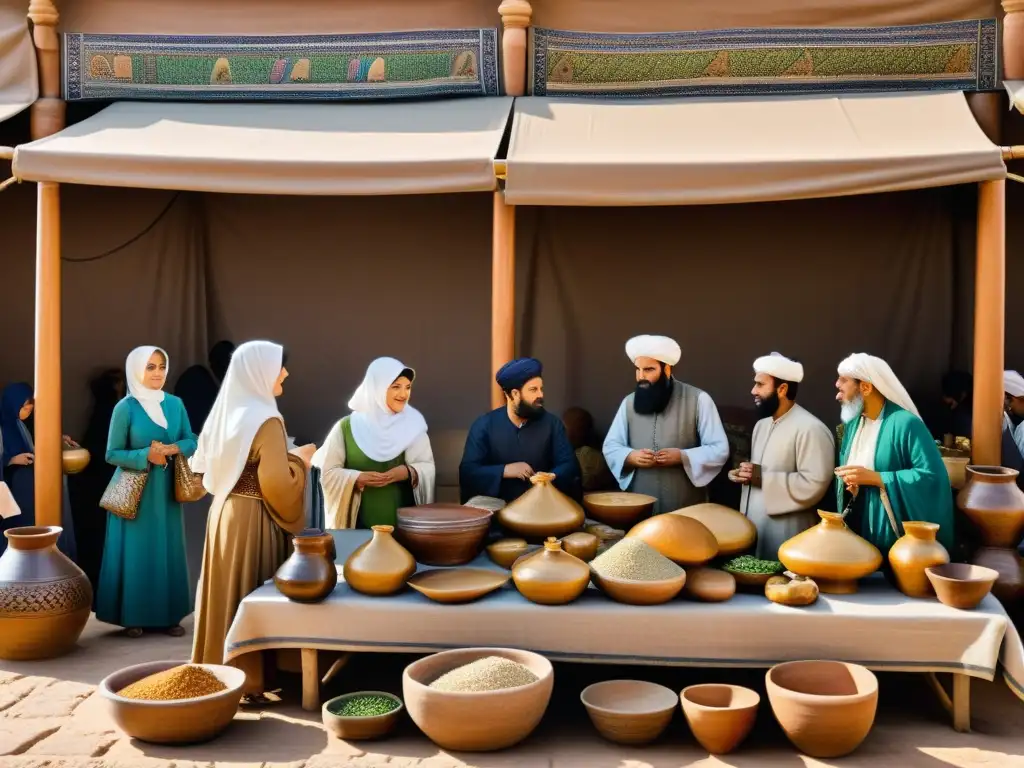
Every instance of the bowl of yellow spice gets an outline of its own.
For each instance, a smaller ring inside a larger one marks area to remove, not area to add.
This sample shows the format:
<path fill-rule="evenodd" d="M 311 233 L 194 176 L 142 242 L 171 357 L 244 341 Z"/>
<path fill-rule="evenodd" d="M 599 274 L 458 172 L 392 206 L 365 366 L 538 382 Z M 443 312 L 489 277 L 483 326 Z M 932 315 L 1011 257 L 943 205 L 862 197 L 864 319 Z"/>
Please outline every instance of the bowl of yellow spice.
<path fill-rule="evenodd" d="M 100 683 L 99 692 L 106 702 L 111 716 L 119 728 L 132 738 L 156 744 L 189 744 L 205 742 L 221 734 L 231 723 L 239 707 L 246 675 L 243 671 L 230 666 L 206 664 L 192 664 L 179 661 L 155 661 L 128 667 L 111 674 Z"/>

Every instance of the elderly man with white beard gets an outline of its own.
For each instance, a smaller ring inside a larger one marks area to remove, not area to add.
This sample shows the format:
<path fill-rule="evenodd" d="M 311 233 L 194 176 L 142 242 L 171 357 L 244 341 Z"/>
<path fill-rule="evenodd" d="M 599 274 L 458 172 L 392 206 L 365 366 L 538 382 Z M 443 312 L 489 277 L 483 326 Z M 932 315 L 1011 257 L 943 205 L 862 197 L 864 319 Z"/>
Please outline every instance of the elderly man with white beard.
<path fill-rule="evenodd" d="M 838 508 L 844 509 L 846 492 L 852 495 L 852 508 L 846 520 L 849 527 L 879 548 L 884 557 L 894 542 L 903 535 L 903 521 L 927 521 L 939 524 L 938 539 L 950 551 L 954 546 L 953 507 L 948 477 L 938 449 L 905 388 L 883 359 L 856 352 L 838 365 L 837 396 L 845 428 L 840 454 L 836 488 Z"/>

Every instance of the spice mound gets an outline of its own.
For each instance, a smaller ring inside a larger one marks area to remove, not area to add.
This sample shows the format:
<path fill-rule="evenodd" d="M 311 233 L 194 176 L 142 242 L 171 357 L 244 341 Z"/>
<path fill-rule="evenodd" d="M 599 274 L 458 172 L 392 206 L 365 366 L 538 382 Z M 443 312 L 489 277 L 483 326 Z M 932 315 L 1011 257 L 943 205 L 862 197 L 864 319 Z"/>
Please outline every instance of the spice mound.
<path fill-rule="evenodd" d="M 615 579 L 635 581 L 662 581 L 678 578 L 685 570 L 664 556 L 639 538 L 624 538 L 592 561 L 590 565 L 598 575 Z"/>
<path fill-rule="evenodd" d="M 165 701 L 193 699 L 221 692 L 227 689 L 226 685 L 209 671 L 199 666 L 191 665 L 182 665 L 149 676 L 129 685 L 117 692 L 120 697 L 138 700 Z"/>
<path fill-rule="evenodd" d="M 399 707 L 399 703 L 392 698 L 373 694 L 366 694 L 353 696 L 338 702 L 328 705 L 328 711 L 335 716 L 344 717 L 376 717 L 386 715 Z"/>
<path fill-rule="evenodd" d="M 785 569 L 781 562 L 773 560 L 762 560 L 749 555 L 744 555 L 732 559 L 723 566 L 725 570 L 743 573 L 758 574 L 773 574 L 780 573 Z"/>
<path fill-rule="evenodd" d="M 483 658 L 452 670 L 438 678 L 428 686 L 432 689 L 449 692 L 482 692 L 513 688 L 532 684 L 539 679 L 528 667 L 505 658 L 492 656 Z"/>

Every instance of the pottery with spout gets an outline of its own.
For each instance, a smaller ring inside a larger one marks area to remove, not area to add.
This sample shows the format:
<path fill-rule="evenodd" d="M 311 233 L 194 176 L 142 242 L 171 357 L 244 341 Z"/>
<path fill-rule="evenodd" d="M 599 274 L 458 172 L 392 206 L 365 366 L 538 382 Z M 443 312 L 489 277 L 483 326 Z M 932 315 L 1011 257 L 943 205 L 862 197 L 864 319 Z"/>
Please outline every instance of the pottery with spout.
<path fill-rule="evenodd" d="M 936 538 L 940 526 L 935 523 L 920 521 L 907 521 L 903 523 L 905 535 L 895 542 L 888 553 L 888 559 L 896 585 L 907 596 L 924 598 L 934 596 L 935 592 L 926 574 L 926 568 L 947 564 L 950 560 L 949 554 L 943 545 Z"/>
<path fill-rule="evenodd" d="M 564 605 L 576 599 L 586 590 L 590 580 L 590 568 L 584 561 L 563 551 L 561 542 L 551 536 L 546 541 L 542 550 L 528 557 L 521 557 L 512 567 L 512 577 L 517 588 L 523 596 L 532 602 L 545 605 Z"/>
<path fill-rule="evenodd" d="M 857 591 L 857 580 L 875 572 L 882 563 L 882 555 L 876 547 L 849 529 L 840 514 L 819 510 L 820 523 L 783 543 L 777 555 L 788 571 L 813 579 L 822 593 L 849 594 Z"/>
<path fill-rule="evenodd" d="M 530 478 L 532 488 L 497 513 L 498 522 L 505 531 L 533 540 L 564 536 L 582 528 L 585 518 L 583 508 L 552 485 L 556 475 L 549 473 L 536 473 Z"/>
<path fill-rule="evenodd" d="M 377 596 L 391 595 L 403 589 L 407 580 L 416 571 L 416 562 L 411 553 L 393 538 L 394 527 L 385 525 L 372 526 L 373 535 L 370 540 L 353 551 L 343 566 L 343 575 L 346 582 L 352 589 L 365 594 Z"/>

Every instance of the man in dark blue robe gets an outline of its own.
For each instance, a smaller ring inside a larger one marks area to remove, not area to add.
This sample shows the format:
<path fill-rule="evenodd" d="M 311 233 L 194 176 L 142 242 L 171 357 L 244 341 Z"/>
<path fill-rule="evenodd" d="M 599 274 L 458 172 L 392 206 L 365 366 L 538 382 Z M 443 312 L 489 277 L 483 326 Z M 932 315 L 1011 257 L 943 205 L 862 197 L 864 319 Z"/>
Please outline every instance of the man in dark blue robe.
<path fill-rule="evenodd" d="M 478 418 L 469 431 L 460 468 L 460 493 L 462 504 L 477 496 L 487 496 L 511 502 L 531 488 L 530 477 L 537 472 L 549 472 L 555 475 L 554 486 L 578 502 L 582 497 L 581 470 L 574 450 L 561 420 L 545 410 L 543 397 L 542 364 L 533 358 L 521 358 L 508 363 L 497 372 L 496 379 L 505 394 L 507 404 Z"/>

